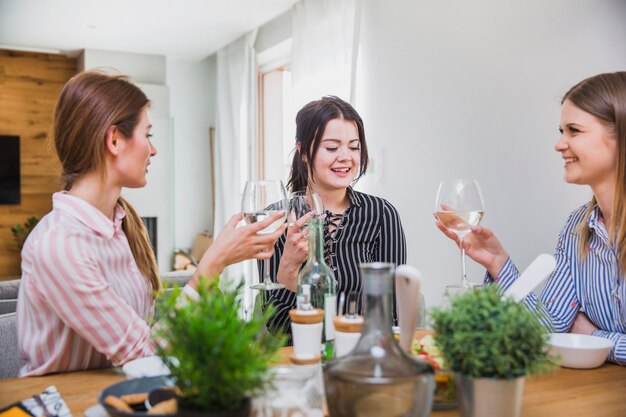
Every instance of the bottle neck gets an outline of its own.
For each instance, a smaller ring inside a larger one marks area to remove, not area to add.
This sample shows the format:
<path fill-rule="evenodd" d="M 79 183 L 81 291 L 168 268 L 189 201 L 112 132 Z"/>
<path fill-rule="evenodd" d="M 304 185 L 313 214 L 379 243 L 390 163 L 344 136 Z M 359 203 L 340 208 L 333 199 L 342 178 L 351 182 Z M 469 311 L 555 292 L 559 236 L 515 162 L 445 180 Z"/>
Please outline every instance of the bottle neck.
<path fill-rule="evenodd" d="M 393 320 L 392 313 L 393 275 L 393 267 L 390 266 L 386 269 L 367 270 L 363 265 L 361 268 L 364 284 L 365 302 L 365 319 L 363 329 L 363 333 L 378 331 L 393 338 L 392 326 Z"/>
<path fill-rule="evenodd" d="M 309 242 L 309 252 L 308 263 L 317 263 L 325 265 L 324 254 L 324 246 L 323 227 L 321 219 L 317 218 L 313 218 L 308 222 Z"/>
<path fill-rule="evenodd" d="M 363 326 L 363 333 L 370 333 L 374 331 L 378 331 L 393 337 L 392 326 L 392 307 L 391 294 L 366 294 L 365 301 L 365 320 Z"/>

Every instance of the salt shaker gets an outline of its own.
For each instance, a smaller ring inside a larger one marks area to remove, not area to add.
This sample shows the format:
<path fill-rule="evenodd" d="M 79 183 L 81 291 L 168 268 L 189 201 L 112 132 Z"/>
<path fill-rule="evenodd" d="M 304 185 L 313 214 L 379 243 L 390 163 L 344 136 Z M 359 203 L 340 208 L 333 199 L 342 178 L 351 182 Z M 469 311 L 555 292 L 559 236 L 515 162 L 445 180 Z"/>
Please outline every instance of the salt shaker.
<path fill-rule="evenodd" d="M 356 314 L 356 293 L 351 293 L 348 297 L 347 315 L 334 317 L 335 335 L 335 354 L 337 358 L 344 356 L 353 350 L 361 336 L 361 332 L 363 323 L 363 317 Z"/>

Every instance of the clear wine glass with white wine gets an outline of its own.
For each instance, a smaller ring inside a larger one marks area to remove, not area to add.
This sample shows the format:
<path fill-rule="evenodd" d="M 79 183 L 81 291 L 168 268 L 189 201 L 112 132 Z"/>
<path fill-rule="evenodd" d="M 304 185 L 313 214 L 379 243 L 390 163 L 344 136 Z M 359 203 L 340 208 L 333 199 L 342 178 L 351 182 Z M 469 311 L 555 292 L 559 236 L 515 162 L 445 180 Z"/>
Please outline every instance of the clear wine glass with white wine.
<path fill-rule="evenodd" d="M 290 198 L 290 210 L 288 216 L 289 223 L 293 223 L 311 211 L 315 211 L 315 218 L 324 215 L 324 208 L 322 200 L 318 193 L 309 191 L 296 191 L 291 193 Z M 307 227 L 304 224 L 303 229 Z"/>
<path fill-rule="evenodd" d="M 478 182 L 474 180 L 462 179 L 457 179 L 453 180 L 446 180 L 441 182 L 437 192 L 435 214 L 440 223 L 449 230 L 453 232 L 459 237 L 461 245 L 462 288 L 471 288 L 471 284 L 468 280 L 466 275 L 465 252 L 463 245 L 463 240 L 466 235 L 471 232 L 471 228 L 479 224 L 484 214 L 484 205 L 481 191 Z"/>
<path fill-rule="evenodd" d="M 281 180 L 250 180 L 246 182 L 242 198 L 242 212 L 245 221 L 250 224 L 262 221 L 273 213 L 280 212 L 284 214 L 269 226 L 257 233 L 262 234 L 267 234 L 272 233 L 284 223 L 287 217 L 288 207 L 288 202 L 284 185 Z M 273 282 L 270 277 L 270 269 L 269 260 L 264 260 L 264 274 L 262 283 L 251 285 L 250 288 L 269 291 L 285 287 L 282 284 Z"/>

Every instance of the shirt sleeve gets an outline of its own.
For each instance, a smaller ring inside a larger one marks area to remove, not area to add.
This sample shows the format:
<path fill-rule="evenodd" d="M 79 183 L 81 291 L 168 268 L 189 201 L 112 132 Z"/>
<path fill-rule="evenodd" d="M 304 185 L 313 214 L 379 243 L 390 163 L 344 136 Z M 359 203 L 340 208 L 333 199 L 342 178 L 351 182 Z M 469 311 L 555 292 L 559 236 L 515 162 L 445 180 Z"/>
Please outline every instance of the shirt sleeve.
<path fill-rule="evenodd" d="M 614 342 L 614 346 L 608 356 L 607 360 L 618 364 L 626 367 L 626 335 L 621 333 L 610 332 L 602 330 L 597 330 L 592 333 L 592 335 L 612 340 Z"/>
<path fill-rule="evenodd" d="M 397 266 L 405 264 L 407 256 L 406 251 L 406 240 L 400 217 L 395 207 L 388 202 L 384 200 L 382 223 L 380 237 L 380 241 L 378 247 L 378 254 L 377 258 L 382 262 L 394 263 Z M 396 302 L 395 286 L 394 284 L 393 305 L 393 319 L 394 325 L 398 325 L 397 303 Z"/>
<path fill-rule="evenodd" d="M 39 240 L 35 249 L 34 275 L 40 294 L 64 323 L 116 365 L 120 365 L 137 358 L 154 354 L 154 348 L 150 340 L 151 329 L 147 323 L 121 298 L 112 289 L 92 253 L 93 244 L 88 237 L 74 234 L 51 232 Z"/>
<path fill-rule="evenodd" d="M 555 253 L 556 267 L 549 277 L 539 298 L 534 292 L 529 293 L 523 301 L 529 308 L 541 312 L 540 319 L 546 327 L 552 331 L 563 333 L 569 330 L 580 308 L 576 295 L 570 266 L 570 259 L 564 249 L 563 236 L 563 231 L 560 236 Z M 506 290 L 519 278 L 520 273 L 510 258 L 509 258 L 496 277 L 492 277 L 488 272 L 485 277 L 485 284 L 496 283 Z"/>

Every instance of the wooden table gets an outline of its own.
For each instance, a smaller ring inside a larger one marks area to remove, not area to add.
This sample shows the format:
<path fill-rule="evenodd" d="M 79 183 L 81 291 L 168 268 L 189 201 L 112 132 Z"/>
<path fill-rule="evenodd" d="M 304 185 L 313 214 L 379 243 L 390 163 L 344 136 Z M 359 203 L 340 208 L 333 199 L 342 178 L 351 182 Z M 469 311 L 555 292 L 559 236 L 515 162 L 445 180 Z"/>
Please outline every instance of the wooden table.
<path fill-rule="evenodd" d="M 527 378 L 522 409 L 522 417 L 626 417 L 626 368 L 611 364 L 604 364 L 601 368 L 590 370 L 577 370 L 560 368 L 549 374 Z M 0 381 L 0 408 L 40 392 L 51 385 L 55 385 L 76 417 L 82 416 L 86 409 L 96 404 L 99 392 L 107 386 L 125 379 L 123 375 L 116 374 L 112 369 L 102 369 L 67 373 L 38 377 L 5 379 Z M 453 410 L 432 412 L 432 417 L 459 416 L 458 408 Z M 286 362 L 292 348 L 281 349 L 282 361 Z"/>

